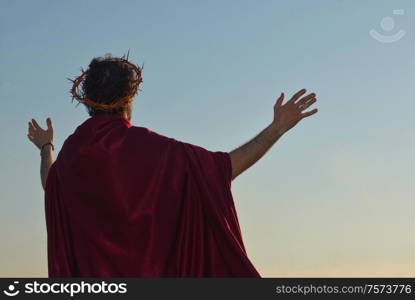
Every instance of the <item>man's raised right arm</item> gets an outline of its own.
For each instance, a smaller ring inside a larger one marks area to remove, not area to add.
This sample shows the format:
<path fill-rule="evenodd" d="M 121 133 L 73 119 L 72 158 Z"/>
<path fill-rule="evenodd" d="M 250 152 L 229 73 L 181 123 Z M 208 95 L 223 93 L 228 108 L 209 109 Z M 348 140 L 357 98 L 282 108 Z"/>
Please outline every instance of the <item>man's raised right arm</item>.
<path fill-rule="evenodd" d="M 274 118 L 271 124 L 268 126 L 252 139 L 229 153 L 231 159 L 232 169 L 232 180 L 254 164 L 256 162 L 276 143 L 283 134 L 292 128 L 301 120 L 316 113 L 317 108 L 307 112 L 303 112 L 314 103 L 316 102 L 316 94 L 312 93 L 305 96 L 306 90 L 302 89 L 295 94 L 290 100 L 283 104 L 284 96 L 283 92 L 274 105 Z"/>
<path fill-rule="evenodd" d="M 41 159 L 40 170 L 41 182 L 43 189 L 45 189 L 47 177 L 50 169 L 54 161 L 52 152 L 53 146 L 53 140 L 54 132 L 51 118 L 47 118 L 47 130 L 42 129 L 35 119 L 28 123 L 28 132 L 27 136 L 32 143 L 41 150 Z"/>

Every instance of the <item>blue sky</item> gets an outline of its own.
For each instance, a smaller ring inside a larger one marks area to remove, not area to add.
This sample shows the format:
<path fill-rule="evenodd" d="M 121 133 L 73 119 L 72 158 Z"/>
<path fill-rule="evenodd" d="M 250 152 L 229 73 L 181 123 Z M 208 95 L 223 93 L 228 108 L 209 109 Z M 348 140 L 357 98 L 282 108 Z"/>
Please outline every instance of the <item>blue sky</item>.
<path fill-rule="evenodd" d="M 289 95 L 302 88 L 317 93 L 319 113 L 301 123 L 279 141 L 263 159 L 233 182 L 233 192 L 249 256 L 263 276 L 415 276 L 415 260 L 413 175 L 415 146 L 413 132 L 415 127 L 413 89 L 415 80 L 414 1 L 333 1 L 325 0 L 251 1 L 0 1 L 0 95 L 2 102 L 0 113 L 0 186 L 0 221 L 0 276 L 47 276 L 46 236 L 43 195 L 39 175 L 39 152 L 26 138 L 27 122 L 34 116 L 44 127 L 46 117 L 52 117 L 56 133 L 55 145 L 58 152 L 65 138 L 88 117 L 84 108 L 71 102 L 69 79 L 79 75 L 81 67 L 86 68 L 92 58 L 107 53 L 120 57 L 130 49 L 130 60 L 141 66 L 144 62 L 142 91 L 136 96 L 132 123 L 211 150 L 229 151 L 253 137 L 272 121 L 272 109 L 276 98 L 282 91 Z M 393 43 L 382 43 L 368 35 L 371 29 L 388 36 L 405 29 L 407 35 Z M 395 19 L 395 28 L 387 33 L 380 24 L 385 16 Z M 404 9 L 404 15 L 393 15 L 394 9 Z"/>

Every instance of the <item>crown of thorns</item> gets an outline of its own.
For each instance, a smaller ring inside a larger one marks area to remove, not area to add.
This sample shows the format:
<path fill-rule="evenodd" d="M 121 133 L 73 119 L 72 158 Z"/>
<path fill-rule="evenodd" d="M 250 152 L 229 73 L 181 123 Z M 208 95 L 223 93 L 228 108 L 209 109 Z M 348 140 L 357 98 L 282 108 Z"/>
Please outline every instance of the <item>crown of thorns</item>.
<path fill-rule="evenodd" d="M 128 103 L 132 101 L 132 99 L 139 89 L 139 85 L 143 82 L 142 77 L 142 70 L 144 65 L 140 68 L 123 57 L 119 58 L 113 57 L 106 57 L 104 61 L 116 61 L 127 64 L 129 66 L 134 70 L 136 74 L 135 78 L 132 82 L 132 87 L 129 93 L 124 97 L 117 99 L 112 103 L 109 104 L 99 103 L 87 98 L 83 97 L 78 93 L 78 89 L 80 84 L 84 79 L 88 72 L 88 70 L 81 69 L 82 74 L 74 79 L 69 79 L 73 84 L 72 88 L 69 90 L 72 95 L 72 102 L 75 98 L 79 103 L 82 103 L 92 108 L 100 110 L 110 110 L 118 108 L 123 106 Z"/>

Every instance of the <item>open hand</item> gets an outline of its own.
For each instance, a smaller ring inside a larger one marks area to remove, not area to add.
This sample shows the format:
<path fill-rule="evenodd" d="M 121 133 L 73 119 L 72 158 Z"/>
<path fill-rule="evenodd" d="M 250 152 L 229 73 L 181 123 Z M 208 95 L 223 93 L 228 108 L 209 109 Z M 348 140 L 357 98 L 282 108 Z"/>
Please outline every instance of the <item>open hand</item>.
<path fill-rule="evenodd" d="M 307 112 L 302 112 L 305 110 L 317 101 L 316 98 L 316 94 L 312 93 L 303 97 L 302 96 L 306 93 L 306 89 L 302 89 L 295 94 L 290 100 L 283 104 L 284 97 L 284 93 L 281 93 L 281 96 L 277 100 L 274 106 L 274 116 L 273 125 L 279 132 L 284 133 L 293 127 L 302 119 L 309 116 L 314 114 L 319 110 L 315 109 Z"/>
<path fill-rule="evenodd" d="M 47 118 L 46 123 L 47 121 L 47 128 L 46 130 L 42 129 L 36 121 L 36 120 L 32 119 L 32 121 L 28 123 L 28 135 L 27 135 L 30 141 L 34 143 L 40 150 L 42 146 L 47 143 L 53 143 L 53 131 L 52 122 L 51 118 Z"/>

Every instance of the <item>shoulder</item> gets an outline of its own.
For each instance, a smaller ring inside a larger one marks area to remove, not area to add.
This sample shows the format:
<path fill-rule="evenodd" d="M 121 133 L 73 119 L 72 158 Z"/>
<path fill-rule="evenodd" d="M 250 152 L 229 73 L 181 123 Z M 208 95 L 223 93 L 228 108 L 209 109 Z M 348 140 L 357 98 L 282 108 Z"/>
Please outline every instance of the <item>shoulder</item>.
<path fill-rule="evenodd" d="M 127 140 L 128 140 L 127 144 L 132 143 L 142 146 L 145 145 L 151 148 L 169 149 L 173 150 L 179 148 L 181 142 L 171 137 L 162 134 L 145 127 L 133 126 L 128 129 Z"/>
<path fill-rule="evenodd" d="M 159 133 L 150 129 L 145 127 L 135 126 L 131 126 L 128 131 L 132 134 L 134 135 L 138 135 L 149 138 L 150 139 L 173 143 L 178 141 L 175 139 Z"/>

